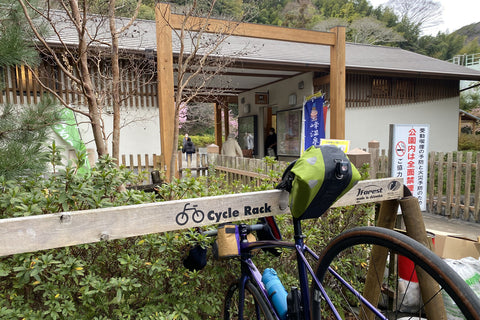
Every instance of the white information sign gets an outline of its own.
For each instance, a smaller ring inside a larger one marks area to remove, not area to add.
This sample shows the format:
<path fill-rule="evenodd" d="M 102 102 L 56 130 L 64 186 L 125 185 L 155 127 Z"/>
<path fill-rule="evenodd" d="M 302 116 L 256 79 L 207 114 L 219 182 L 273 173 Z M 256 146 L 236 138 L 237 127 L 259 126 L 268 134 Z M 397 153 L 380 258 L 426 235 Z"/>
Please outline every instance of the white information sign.
<path fill-rule="evenodd" d="M 417 197 L 422 211 L 426 211 L 427 187 L 429 128 L 429 124 L 390 124 L 391 142 L 390 150 L 391 154 L 391 173 L 392 177 L 403 178 L 404 185 L 407 186 L 414 196 Z"/>

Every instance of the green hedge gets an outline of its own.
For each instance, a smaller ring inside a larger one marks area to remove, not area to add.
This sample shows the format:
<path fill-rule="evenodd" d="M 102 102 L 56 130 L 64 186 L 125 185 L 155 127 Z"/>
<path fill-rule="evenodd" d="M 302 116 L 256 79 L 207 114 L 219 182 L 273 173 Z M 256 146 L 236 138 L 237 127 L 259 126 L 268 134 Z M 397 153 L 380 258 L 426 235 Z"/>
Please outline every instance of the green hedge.
<path fill-rule="evenodd" d="M 215 144 L 215 136 L 213 135 L 201 135 L 199 136 L 189 136 L 192 140 L 192 141 L 197 148 L 201 147 L 205 147 L 211 144 Z M 184 135 L 179 135 L 178 146 L 179 149 L 181 149 L 183 145 L 183 143 Z"/>
<path fill-rule="evenodd" d="M 480 135 L 474 134 L 461 133 L 459 137 L 458 146 L 458 150 L 471 151 L 480 151 Z"/>
<path fill-rule="evenodd" d="M 191 272 L 184 268 L 182 262 L 192 244 L 200 243 L 209 248 L 213 239 L 204 239 L 190 229 L 179 232 L 170 232 L 130 238 L 15 255 L 0 258 L 0 319 L 219 319 L 222 310 L 223 296 L 228 284 L 238 277 L 239 263 L 235 260 L 215 261 L 209 249 L 207 266 L 203 270 Z M 135 184 L 138 178 L 129 171 L 116 168 L 111 158 L 102 158 L 90 174 L 83 176 L 77 175 L 74 168 L 69 167 L 48 178 L 33 177 L 21 183 L 0 178 L 0 213 L 3 218 L 151 202 L 238 192 L 272 189 L 282 172 L 270 172 L 271 179 L 263 180 L 260 187 L 247 186 L 237 183 L 227 185 L 223 176 L 215 177 L 212 171 L 208 177 L 187 177 L 162 186 L 157 196 L 137 190 L 118 191 L 120 185 Z M 356 224 L 364 224 L 372 215 L 372 206 L 358 210 L 353 207 L 334 210 L 324 218 L 305 223 L 307 242 L 316 252 L 335 234 Z M 277 266 L 286 286 L 295 283 L 295 262 L 290 251 L 277 258 L 259 251 L 255 261 L 261 271 L 267 266 Z M 290 217 L 280 215 L 278 222 L 285 239 L 292 239 L 293 231 Z"/>

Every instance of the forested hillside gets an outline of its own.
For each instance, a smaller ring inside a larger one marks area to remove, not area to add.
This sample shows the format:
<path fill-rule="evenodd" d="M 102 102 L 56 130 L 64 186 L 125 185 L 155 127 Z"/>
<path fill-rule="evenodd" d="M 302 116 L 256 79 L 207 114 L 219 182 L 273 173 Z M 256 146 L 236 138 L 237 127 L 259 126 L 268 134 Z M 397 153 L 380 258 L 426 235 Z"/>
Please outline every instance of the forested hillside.
<path fill-rule="evenodd" d="M 456 31 L 455 32 L 456 34 L 467 37 L 467 42 L 468 42 L 475 40 L 475 38 L 480 45 L 480 22 L 478 22 L 463 27 Z M 480 51 L 476 51 L 479 52 L 480 52 Z"/>

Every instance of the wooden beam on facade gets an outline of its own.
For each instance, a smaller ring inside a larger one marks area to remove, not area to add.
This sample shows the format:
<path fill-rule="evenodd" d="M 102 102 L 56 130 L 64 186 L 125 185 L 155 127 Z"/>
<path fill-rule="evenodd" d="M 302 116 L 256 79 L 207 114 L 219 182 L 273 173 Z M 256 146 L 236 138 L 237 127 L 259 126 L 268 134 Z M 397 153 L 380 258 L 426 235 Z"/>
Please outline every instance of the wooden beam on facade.
<path fill-rule="evenodd" d="M 165 162 L 162 169 L 165 170 L 167 181 L 171 171 L 176 169 L 171 167 L 171 160 L 173 153 L 173 148 L 172 144 L 174 139 L 175 108 L 174 93 L 173 61 L 172 46 L 172 31 L 169 25 L 170 10 L 170 6 L 165 4 L 157 4 L 156 9 L 156 19 L 157 47 L 157 60 L 158 94 L 159 115 L 160 127 L 161 152 Z"/>
<path fill-rule="evenodd" d="M 215 143 L 219 148 L 219 150 L 221 150 L 222 144 L 222 124 L 221 111 L 221 107 L 219 102 L 216 102 L 215 105 L 214 115 L 215 129 Z"/>
<path fill-rule="evenodd" d="M 313 83 L 314 87 L 317 87 L 322 85 L 329 84 L 330 82 L 330 75 L 326 75 L 321 77 L 313 79 Z"/>
<path fill-rule="evenodd" d="M 305 30 L 281 27 L 257 24 L 215 19 L 211 18 L 207 19 L 199 17 L 190 17 L 185 22 L 185 15 L 172 14 L 170 22 L 173 29 L 182 29 L 194 31 L 205 31 L 209 33 L 218 33 L 239 36 L 267 39 L 315 44 L 329 45 L 331 46 L 335 45 L 336 38 L 334 32 L 324 32 L 309 30 Z"/>
<path fill-rule="evenodd" d="M 229 112 L 228 103 L 227 101 L 223 101 L 222 105 L 223 113 L 224 135 L 224 141 L 226 141 L 230 133 L 229 130 L 230 130 L 229 125 Z"/>
<path fill-rule="evenodd" d="M 346 83 L 345 64 L 345 27 L 336 27 L 330 30 L 335 33 L 336 37 L 335 45 L 330 47 L 330 125 L 330 139 L 345 139 L 345 87 Z"/>

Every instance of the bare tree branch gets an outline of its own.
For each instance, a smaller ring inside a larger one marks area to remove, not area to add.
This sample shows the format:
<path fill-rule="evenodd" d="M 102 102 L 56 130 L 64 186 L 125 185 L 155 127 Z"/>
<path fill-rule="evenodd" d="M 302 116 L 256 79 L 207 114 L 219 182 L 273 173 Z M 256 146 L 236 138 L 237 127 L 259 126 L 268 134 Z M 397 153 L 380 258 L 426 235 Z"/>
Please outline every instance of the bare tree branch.
<path fill-rule="evenodd" d="M 107 143 L 109 136 L 113 136 L 112 143 L 113 157 L 119 159 L 119 150 L 121 107 L 142 88 L 154 82 L 155 73 L 153 69 L 154 61 L 137 61 L 133 54 L 121 51 L 119 47 L 119 38 L 126 36 L 132 37 L 134 33 L 125 35 L 135 23 L 142 1 L 138 0 L 130 19 L 117 19 L 116 14 L 116 0 L 109 0 L 105 3 L 74 0 L 45 0 L 43 9 L 36 7 L 28 0 L 18 0 L 21 5 L 28 22 L 35 36 L 35 44 L 43 56 L 45 68 L 52 71 L 44 77 L 36 76 L 36 80 L 44 90 L 51 93 L 66 107 L 87 117 L 90 122 L 98 155 L 102 155 L 108 152 Z M 107 132 L 104 117 L 110 106 L 113 107 L 114 124 L 112 129 L 113 135 Z M 47 37 L 42 36 L 38 28 L 38 23 L 43 23 L 51 31 Z M 110 10 L 97 14 L 91 14 L 91 3 L 96 5 L 103 11 L 106 4 Z M 119 61 L 126 61 L 122 66 L 130 69 L 121 71 Z M 117 20 L 123 22 L 118 31 L 116 24 Z M 130 92 L 123 92 L 121 88 L 128 88 Z M 31 10 L 38 18 L 30 15 Z M 56 77 L 59 72 L 63 77 Z M 53 7 L 61 9 L 54 11 Z M 83 109 L 88 106 L 88 112 Z M 137 80 L 142 77 L 142 82 Z"/>
<path fill-rule="evenodd" d="M 407 19 L 422 29 L 433 27 L 439 25 L 442 21 L 442 8 L 441 3 L 433 0 L 390 0 L 386 5 L 390 7 L 403 19 Z"/>

